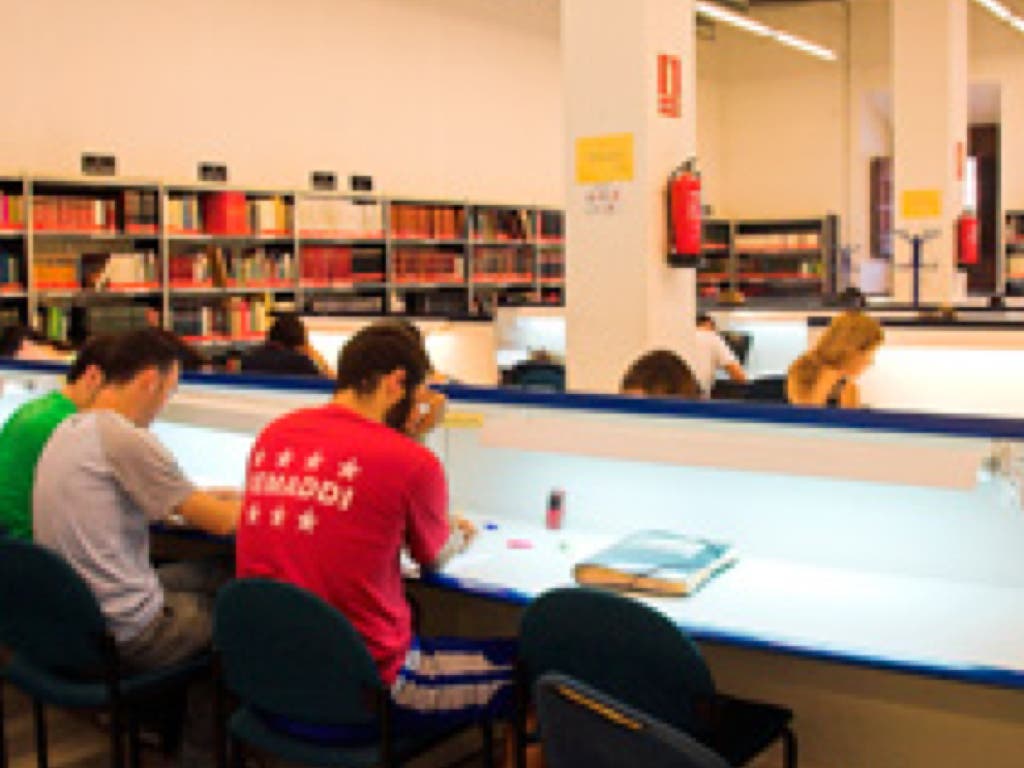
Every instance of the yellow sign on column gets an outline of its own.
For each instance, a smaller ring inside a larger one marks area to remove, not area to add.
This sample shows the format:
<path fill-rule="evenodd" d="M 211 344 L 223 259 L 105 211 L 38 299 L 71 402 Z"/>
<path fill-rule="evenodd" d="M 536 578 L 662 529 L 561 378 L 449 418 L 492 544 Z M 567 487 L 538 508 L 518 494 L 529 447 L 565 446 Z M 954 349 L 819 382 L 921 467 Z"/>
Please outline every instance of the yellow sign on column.
<path fill-rule="evenodd" d="M 634 138 L 632 133 L 622 133 L 599 136 L 577 138 L 575 144 L 576 180 L 578 184 L 601 184 L 613 182 L 632 181 L 634 177 Z"/>
<path fill-rule="evenodd" d="M 942 191 L 937 189 L 922 189 L 920 190 L 906 190 L 902 192 L 901 201 L 901 213 L 903 219 L 930 219 L 942 217 Z"/>

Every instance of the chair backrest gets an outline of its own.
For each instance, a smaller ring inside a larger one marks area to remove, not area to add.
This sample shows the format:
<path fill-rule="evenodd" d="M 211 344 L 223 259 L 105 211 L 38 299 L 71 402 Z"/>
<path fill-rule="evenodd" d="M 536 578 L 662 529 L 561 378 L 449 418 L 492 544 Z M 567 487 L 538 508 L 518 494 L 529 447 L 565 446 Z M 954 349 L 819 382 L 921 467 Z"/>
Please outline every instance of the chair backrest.
<path fill-rule="evenodd" d="M 741 364 L 746 365 L 747 360 L 752 341 L 752 334 L 745 332 L 724 330 L 720 332 L 720 335 Z"/>
<path fill-rule="evenodd" d="M 508 373 L 505 384 L 529 390 L 561 392 L 565 390 L 565 368 L 562 364 L 527 361 L 517 365 Z"/>
<path fill-rule="evenodd" d="M 107 632 L 107 624 L 94 595 L 77 573 L 57 554 L 37 544 L 10 538 L 0 538 L 0 643 L 35 665 L 66 673 L 101 674 L 108 660 L 104 657 L 103 642 Z"/>
<path fill-rule="evenodd" d="M 775 403 L 788 403 L 786 392 L 786 376 L 780 375 L 764 376 L 750 381 L 747 390 L 747 399 L 753 401 Z"/>
<path fill-rule="evenodd" d="M 309 591 L 288 584 L 261 578 L 239 579 L 225 586 L 218 596 L 214 619 L 214 646 L 220 654 L 225 684 L 243 703 L 260 711 L 313 724 L 368 724 L 376 718 L 375 698 L 384 688 L 375 664 L 358 633 L 341 613 Z"/>
<path fill-rule="evenodd" d="M 627 596 L 581 587 L 570 587 L 549 591 L 530 604 L 522 618 L 520 633 L 520 657 L 527 684 L 532 685 L 537 678 L 549 672 L 558 672 L 575 678 L 675 727 L 692 732 L 700 728 L 699 707 L 714 695 L 714 684 L 709 671 L 697 648 L 685 633 L 660 613 Z"/>
<path fill-rule="evenodd" d="M 647 768 L 727 768 L 727 762 L 688 735 L 640 712 L 567 676 L 549 673 L 540 678 L 534 690 L 544 756 L 549 768 L 574 768 L 581 765 L 590 768 L 631 768 L 638 765 Z"/>

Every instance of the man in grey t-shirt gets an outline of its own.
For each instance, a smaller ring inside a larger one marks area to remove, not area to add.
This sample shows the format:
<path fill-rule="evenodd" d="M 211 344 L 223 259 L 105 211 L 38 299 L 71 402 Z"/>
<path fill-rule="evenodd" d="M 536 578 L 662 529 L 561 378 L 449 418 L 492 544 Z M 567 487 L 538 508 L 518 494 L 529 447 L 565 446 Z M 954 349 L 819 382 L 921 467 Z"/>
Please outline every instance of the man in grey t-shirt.
<path fill-rule="evenodd" d="M 210 641 L 212 584 L 194 569 L 172 566 L 157 573 L 150 562 L 149 525 L 176 513 L 196 527 L 218 534 L 232 533 L 239 514 L 239 498 L 198 491 L 183 474 L 176 460 L 147 429 L 177 386 L 178 375 L 177 348 L 164 334 L 149 329 L 125 334 L 113 346 L 106 383 L 89 411 L 71 416 L 52 434 L 37 464 L 33 501 L 34 539 L 62 555 L 91 587 L 111 628 L 126 667 L 135 670 L 151 669 L 184 659 L 205 647 Z"/>

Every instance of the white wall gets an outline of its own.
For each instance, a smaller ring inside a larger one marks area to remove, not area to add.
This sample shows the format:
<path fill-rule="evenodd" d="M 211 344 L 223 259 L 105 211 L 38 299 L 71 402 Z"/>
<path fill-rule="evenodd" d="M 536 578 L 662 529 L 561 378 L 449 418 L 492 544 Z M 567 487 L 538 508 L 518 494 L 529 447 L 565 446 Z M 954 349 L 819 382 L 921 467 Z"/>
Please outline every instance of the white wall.
<path fill-rule="evenodd" d="M 562 139 L 557 0 L 189 0 L 0 0 L 5 68 L 3 126 L 0 130 L 0 169 L 74 175 L 81 150 L 114 151 L 124 174 L 190 181 L 200 160 L 226 161 L 232 182 L 249 185 L 306 187 L 311 169 L 336 169 L 343 178 L 353 172 L 372 174 L 383 192 L 559 205 L 562 200 Z"/>

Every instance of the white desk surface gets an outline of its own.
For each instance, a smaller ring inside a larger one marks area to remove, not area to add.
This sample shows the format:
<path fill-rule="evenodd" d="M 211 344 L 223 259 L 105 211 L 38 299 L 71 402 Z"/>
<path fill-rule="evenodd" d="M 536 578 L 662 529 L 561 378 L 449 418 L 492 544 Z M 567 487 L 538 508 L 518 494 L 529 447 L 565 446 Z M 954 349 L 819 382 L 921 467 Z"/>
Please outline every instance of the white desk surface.
<path fill-rule="evenodd" d="M 829 568 L 745 556 L 741 551 L 737 564 L 706 583 L 697 594 L 684 598 L 643 598 L 698 638 L 776 650 L 842 662 L 1013 687 L 1024 687 L 1024 590 L 994 587 L 988 585 Z M 428 576 L 426 582 L 478 595 L 524 604 L 549 588 L 571 584 L 572 564 L 614 541 L 615 537 L 591 535 L 568 530 L 556 531 L 495 518 L 497 530 L 487 530 L 488 519 L 473 515 L 481 531 L 468 550 L 451 561 L 442 573 Z M 525 549 L 510 548 L 509 540 L 526 540 L 533 546 Z"/>

